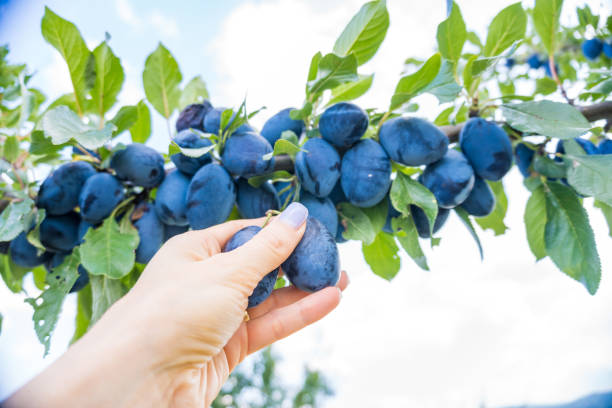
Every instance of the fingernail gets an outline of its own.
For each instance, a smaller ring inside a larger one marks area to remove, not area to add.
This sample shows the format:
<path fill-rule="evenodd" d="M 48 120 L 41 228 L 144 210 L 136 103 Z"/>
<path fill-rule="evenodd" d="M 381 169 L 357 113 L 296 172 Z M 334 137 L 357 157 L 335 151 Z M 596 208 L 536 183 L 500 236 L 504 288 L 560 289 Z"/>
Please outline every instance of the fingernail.
<path fill-rule="evenodd" d="M 281 220 L 295 229 L 299 229 L 306 220 L 308 215 L 308 211 L 306 207 L 300 203 L 296 202 L 293 202 L 280 214 L 279 219 Z"/>

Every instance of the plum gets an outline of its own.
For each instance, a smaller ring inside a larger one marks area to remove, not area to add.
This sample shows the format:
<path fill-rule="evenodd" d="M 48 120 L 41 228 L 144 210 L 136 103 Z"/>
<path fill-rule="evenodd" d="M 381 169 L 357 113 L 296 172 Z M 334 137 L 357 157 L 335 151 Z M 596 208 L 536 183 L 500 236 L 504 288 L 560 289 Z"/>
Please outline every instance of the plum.
<path fill-rule="evenodd" d="M 368 127 L 369 121 L 366 112 L 355 104 L 345 102 L 341 102 L 333 105 L 324 111 L 319 120 L 319 131 L 323 138 L 336 147 L 343 148 L 349 147 L 358 142 L 365 133 Z"/>
<path fill-rule="evenodd" d="M 221 114 L 228 108 L 215 108 L 208 112 L 204 120 L 204 131 L 207 133 L 218 134 L 221 122 Z M 256 131 L 253 127 L 246 123 L 238 127 L 232 134 L 237 134 L 244 133 L 248 131 L 254 132 Z M 232 124 L 236 116 L 236 113 L 233 113 L 224 131 Z"/>
<path fill-rule="evenodd" d="M 86 220 L 81 220 L 78 227 L 78 243 L 79 245 L 83 243 L 84 241 L 84 237 L 89 229 L 92 228 L 96 228 L 91 224 L 85 221 Z"/>
<path fill-rule="evenodd" d="M 360 207 L 369 207 L 375 205 L 383 199 L 390 187 L 391 163 L 386 153 L 379 143 L 371 139 L 366 139 L 359 142 L 344 155 L 341 165 L 341 183 L 342 189 L 350 203 Z"/>
<path fill-rule="evenodd" d="M 225 144 L 221 158 L 223 166 L 231 173 L 238 176 L 250 177 L 267 173 L 273 170 L 274 166 L 274 158 L 264 161 L 263 156 L 273 151 L 268 141 L 257 133 L 247 132 L 247 133 L 235 134 L 228 138 Z"/>
<path fill-rule="evenodd" d="M 39 234 L 40 241 L 47 250 L 54 252 L 67 252 L 72 250 L 79 242 L 79 231 L 80 217 L 76 212 L 71 212 L 67 214 L 56 216 L 47 216 L 40 225 Z"/>
<path fill-rule="evenodd" d="M 165 224 L 164 233 L 165 231 L 164 238 L 164 242 L 175 236 L 186 232 L 190 229 L 188 225 L 184 226 L 166 225 Z"/>
<path fill-rule="evenodd" d="M 545 62 L 540 58 L 539 54 L 535 53 L 531 55 L 530 56 L 526 61 L 530 68 L 535 69 L 537 69 L 541 67 Z"/>
<path fill-rule="evenodd" d="M 592 60 L 597 59 L 603 50 L 603 41 L 598 38 L 593 38 L 583 42 L 581 47 L 584 55 L 587 59 Z"/>
<path fill-rule="evenodd" d="M 136 262 L 144 264 L 148 263 L 163 244 L 165 235 L 164 225 L 157 215 L 152 204 L 144 202 L 140 204 L 133 213 L 141 216 L 133 224 L 138 231 L 140 241 L 135 254 L 135 258 Z"/>
<path fill-rule="evenodd" d="M 386 219 L 385 224 L 383 227 L 383 231 L 392 234 L 393 232 L 392 223 L 392 219 L 401 216 L 401 213 L 395 209 L 395 208 L 392 204 L 390 198 L 388 201 L 388 210 Z"/>
<path fill-rule="evenodd" d="M 548 77 L 553 77 L 552 72 L 550 68 L 550 64 L 547 62 L 543 64 L 545 73 Z M 558 75 L 560 73 L 560 69 L 558 64 L 556 62 L 555 65 L 555 71 Z"/>
<path fill-rule="evenodd" d="M 450 149 L 442 159 L 427 166 L 421 177 L 421 181 L 434 195 L 440 207 L 445 208 L 452 208 L 459 205 L 466 199 L 473 187 L 475 179 L 474 172 L 468 161 L 462 153 L 456 150 Z"/>
<path fill-rule="evenodd" d="M 0 241 L 0 254 L 7 254 L 9 250 L 10 242 L 11 241 Z"/>
<path fill-rule="evenodd" d="M 414 118 L 396 117 L 388 120 L 381 125 L 379 135 L 381 144 L 391 159 L 396 162 L 409 166 L 417 166 L 430 164 L 442 158 L 448 149 L 449 140 L 443 132 L 437 127 L 425 120 L 418 118 Z"/>
<path fill-rule="evenodd" d="M 341 180 L 338 180 L 335 185 L 328 197 L 329 197 L 334 204 L 335 205 L 339 204 L 341 202 L 348 202 L 348 200 L 342 188 L 341 184 Z"/>
<path fill-rule="evenodd" d="M 77 270 L 78 272 L 78 276 L 75 282 L 69 291 L 69 293 L 77 292 L 84 288 L 89 282 L 89 276 L 87 270 L 81 265 L 79 265 Z M 44 263 L 46 269 L 49 274 L 53 273 L 53 269 L 61 265 L 64 260 L 71 253 L 65 253 L 60 252 L 56 253 Z"/>
<path fill-rule="evenodd" d="M 301 120 L 295 120 L 290 118 L 290 112 L 295 108 L 287 108 L 280 111 L 268 119 L 265 123 L 261 131 L 261 134 L 273 147 L 275 143 L 281 136 L 283 131 L 292 131 L 299 137 L 304 129 L 304 122 Z"/>
<path fill-rule="evenodd" d="M 598 154 L 612 154 L 612 139 L 605 139 L 600 142 L 598 146 Z"/>
<path fill-rule="evenodd" d="M 507 58 L 505 61 L 505 66 L 509 69 L 511 69 L 516 64 L 516 60 L 513 58 Z"/>
<path fill-rule="evenodd" d="M 318 197 L 325 197 L 330 194 L 340 177 L 340 157 L 334 147 L 323 139 L 319 138 L 314 138 L 307 141 L 303 146 L 304 151 L 298 152 L 295 158 L 295 172 L 302 188 L 312 194 Z"/>
<path fill-rule="evenodd" d="M 193 177 L 189 185 L 187 193 L 187 218 L 192 229 L 197 230 L 207 228 L 225 221 L 230 214 L 234 206 L 236 197 L 236 191 L 233 179 L 221 165 L 215 163 L 211 163 L 202 167 Z"/>
<path fill-rule="evenodd" d="M 323 224 L 327 228 L 330 233 L 335 234 L 337 230 L 338 216 L 334 205 L 329 198 L 319 198 L 307 192 L 301 192 L 300 201 L 308 210 L 309 216 L 315 218 Z"/>
<path fill-rule="evenodd" d="M 91 224 L 96 224 L 101 222 L 111 214 L 113 210 L 125 197 L 122 185 L 117 178 L 108 173 L 98 173 L 88 179 L 83 187 L 79 197 L 79 205 L 82 219 Z"/>
<path fill-rule="evenodd" d="M 244 218 L 257 218 L 265 216 L 268 210 L 278 210 L 280 207 L 279 199 L 275 189 L 269 182 L 264 183 L 258 188 L 253 187 L 244 179 L 238 179 L 237 186 L 236 204 L 240 215 Z"/>
<path fill-rule="evenodd" d="M 344 238 L 343 234 L 346 229 L 345 225 L 342 223 L 340 219 L 338 221 L 338 225 L 336 233 L 335 238 L 336 243 L 343 243 L 348 241 Z"/>
<path fill-rule="evenodd" d="M 86 180 L 90 177 L 96 174 L 95 169 L 88 163 L 81 161 L 62 164 L 46 178 L 39 189 L 37 200 L 37 206 L 46 210 L 47 215 L 61 215 L 69 212 L 78 205 L 79 195 Z"/>
<path fill-rule="evenodd" d="M 9 246 L 9 253 L 10 257 L 15 264 L 21 267 L 28 268 L 34 268 L 42 264 L 52 256 L 52 253 L 48 252 L 44 252 L 39 255 L 37 248 L 30 244 L 27 240 L 26 232 L 21 232 L 16 238 L 12 240 Z"/>
<path fill-rule="evenodd" d="M 577 142 L 587 155 L 593 155 L 599 153 L 599 149 L 589 140 L 577 137 L 573 139 Z M 559 140 L 556 149 L 556 153 L 561 154 L 565 154 L 566 152 L 564 147 L 563 140 Z M 558 161 L 561 161 L 561 158 L 558 157 L 554 158 Z"/>
<path fill-rule="evenodd" d="M 612 42 L 604 42 L 603 47 L 602 47 L 604 55 L 609 58 L 612 58 Z"/>
<path fill-rule="evenodd" d="M 476 177 L 472 191 L 470 193 L 466 199 L 460 206 L 469 214 L 478 217 L 483 217 L 489 215 L 495 207 L 496 200 L 493 191 L 486 181 L 479 177 Z"/>
<path fill-rule="evenodd" d="M 205 117 L 208 112 L 214 108 L 208 100 L 205 100 L 201 103 L 188 105 L 181 111 L 176 122 L 176 131 L 179 132 L 185 129 L 194 128 L 192 129 L 204 130 L 203 123 Z"/>
<path fill-rule="evenodd" d="M 516 144 L 515 153 L 516 162 L 517 166 L 524 177 L 530 177 L 531 173 L 529 169 L 532 163 L 533 159 L 535 155 L 535 151 L 522 143 Z"/>
<path fill-rule="evenodd" d="M 462 152 L 468 160 L 477 175 L 485 179 L 495 181 L 499 180 L 508 172 L 512 165 L 513 151 L 510 139 L 503 129 L 496 124 L 485 120 L 481 118 L 476 117 L 468 120 L 460 132 L 460 144 Z"/>
<path fill-rule="evenodd" d="M 333 236 L 324 225 L 315 218 L 308 216 L 306 223 L 306 228 L 303 237 L 293 252 L 281 266 L 285 275 L 296 288 L 308 292 L 314 292 L 329 286 L 334 286 L 338 281 L 340 273 L 340 267 L 338 249 Z"/>
<path fill-rule="evenodd" d="M 167 225 L 183 226 L 188 225 L 187 214 L 187 193 L 190 182 L 189 178 L 179 171 L 173 171 L 167 175 L 159 187 L 155 199 L 155 211 L 162 222 Z"/>
<path fill-rule="evenodd" d="M 269 297 L 273 290 L 276 282 L 279 270 L 276 268 L 263 277 L 261 281 L 257 285 L 248 299 L 248 308 L 257 306 Z M 226 244 L 222 252 L 229 252 L 241 246 L 255 236 L 262 228 L 255 226 L 247 226 L 234 234 Z"/>
<path fill-rule="evenodd" d="M 142 144 L 132 143 L 125 148 L 114 153 L 110 162 L 110 167 L 115 170 L 118 178 L 122 180 L 127 180 L 135 185 L 147 188 L 157 187 L 162 182 L 165 175 L 164 170 L 164 160 L 161 154 L 149 147 Z"/>
<path fill-rule="evenodd" d="M 419 207 L 414 205 L 410 205 L 410 209 L 417 231 L 418 235 L 422 238 L 426 239 L 431 237 L 429 228 L 430 226 L 429 221 L 424 211 Z M 433 232 L 434 234 L 440 230 L 447 220 L 450 213 L 450 209 L 440 208 L 439 207 L 437 216 L 434 222 Z"/>
<path fill-rule="evenodd" d="M 187 175 L 192 176 L 199 169 L 203 166 L 211 162 L 212 158 L 210 152 L 209 152 L 199 157 L 191 157 L 187 156 L 182 153 L 176 153 L 170 156 L 171 161 L 175 164 L 176 168 Z M 182 148 L 197 149 L 207 147 L 212 145 L 212 143 L 209 139 L 201 137 L 200 135 L 190 130 L 183 130 L 177 134 L 173 141 Z"/>

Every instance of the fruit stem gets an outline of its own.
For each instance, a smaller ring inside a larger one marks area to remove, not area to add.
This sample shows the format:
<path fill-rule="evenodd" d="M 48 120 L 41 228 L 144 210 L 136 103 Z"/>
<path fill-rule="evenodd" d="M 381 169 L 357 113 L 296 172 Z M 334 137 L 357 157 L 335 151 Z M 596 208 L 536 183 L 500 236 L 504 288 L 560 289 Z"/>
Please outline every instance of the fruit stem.
<path fill-rule="evenodd" d="M 263 226 L 262 224 L 262 228 L 266 227 L 269 223 L 274 215 L 279 215 L 280 213 L 280 211 L 276 210 L 268 210 L 266 213 L 266 221 L 265 219 Z"/>

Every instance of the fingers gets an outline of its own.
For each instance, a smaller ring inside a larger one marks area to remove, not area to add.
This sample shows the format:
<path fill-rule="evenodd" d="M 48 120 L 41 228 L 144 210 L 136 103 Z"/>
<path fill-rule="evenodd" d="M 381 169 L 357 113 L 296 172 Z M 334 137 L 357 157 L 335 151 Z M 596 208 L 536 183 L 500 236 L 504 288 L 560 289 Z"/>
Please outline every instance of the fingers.
<path fill-rule="evenodd" d="M 258 318 L 251 320 L 246 323 L 248 332 L 249 346 L 248 344 L 248 355 L 277 341 L 284 338 L 297 331 L 321 319 L 333 310 L 339 303 L 341 299 L 341 291 L 336 287 L 328 287 L 305 297 L 297 302 L 285 307 L 274 310 Z"/>

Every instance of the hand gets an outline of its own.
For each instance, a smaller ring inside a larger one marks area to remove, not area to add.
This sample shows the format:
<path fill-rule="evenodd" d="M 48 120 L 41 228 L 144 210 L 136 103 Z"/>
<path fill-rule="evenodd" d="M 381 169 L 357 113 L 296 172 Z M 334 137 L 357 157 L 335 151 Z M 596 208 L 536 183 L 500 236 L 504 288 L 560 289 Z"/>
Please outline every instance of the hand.
<path fill-rule="evenodd" d="M 303 328 L 325 316 L 337 306 L 349 279 L 343 272 L 338 285 L 310 294 L 288 287 L 276 290 L 266 301 L 248 311 L 251 320 L 244 322 L 248 296 L 261 278 L 281 264 L 291 253 L 303 235 L 307 211 L 301 204 L 293 204 L 248 242 L 231 252 L 221 253 L 224 244 L 234 233 L 248 225 L 263 225 L 264 219 L 233 221 L 204 230 L 189 232 L 175 237 L 166 243 L 149 263 L 132 291 L 110 308 L 100 321 L 60 359 L 6 401 L 6 407 L 159 406 L 196 407 L 209 406 L 234 368 L 248 355 Z"/>

